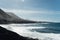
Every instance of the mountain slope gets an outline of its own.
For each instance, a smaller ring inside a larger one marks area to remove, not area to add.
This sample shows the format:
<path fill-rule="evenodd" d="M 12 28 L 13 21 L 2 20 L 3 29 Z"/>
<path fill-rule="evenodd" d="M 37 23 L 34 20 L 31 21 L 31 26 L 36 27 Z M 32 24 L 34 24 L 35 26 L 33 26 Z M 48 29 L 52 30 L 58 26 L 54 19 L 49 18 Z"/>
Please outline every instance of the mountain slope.
<path fill-rule="evenodd" d="M 21 18 L 20 18 L 13 13 L 9 12 L 4 12 L 1 8 L 0 11 L 0 23 L 35 23 L 35 21 L 26 20 Z"/>
<path fill-rule="evenodd" d="M 1 9 L 0 10 L 0 18 L 3 19 L 7 19 L 11 17 L 12 16 L 10 16 L 7 14 Z"/>

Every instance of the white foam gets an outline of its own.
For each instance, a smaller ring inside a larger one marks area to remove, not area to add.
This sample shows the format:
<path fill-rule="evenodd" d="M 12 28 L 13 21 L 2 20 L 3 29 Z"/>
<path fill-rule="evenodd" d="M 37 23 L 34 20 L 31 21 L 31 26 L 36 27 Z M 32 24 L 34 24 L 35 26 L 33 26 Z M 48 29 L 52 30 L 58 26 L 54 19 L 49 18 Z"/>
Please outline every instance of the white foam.
<path fill-rule="evenodd" d="M 46 28 L 44 27 L 31 27 L 33 26 L 29 27 L 23 27 L 25 26 L 21 27 L 23 26 L 17 27 L 16 25 L 15 27 L 12 25 L 0 25 L 2 26 L 9 30 L 13 31 L 19 34 L 20 35 L 28 37 L 37 38 L 40 40 L 60 40 L 60 34 L 48 33 L 40 33 L 35 31 L 33 32 L 28 29 L 35 29 L 42 28 Z"/>

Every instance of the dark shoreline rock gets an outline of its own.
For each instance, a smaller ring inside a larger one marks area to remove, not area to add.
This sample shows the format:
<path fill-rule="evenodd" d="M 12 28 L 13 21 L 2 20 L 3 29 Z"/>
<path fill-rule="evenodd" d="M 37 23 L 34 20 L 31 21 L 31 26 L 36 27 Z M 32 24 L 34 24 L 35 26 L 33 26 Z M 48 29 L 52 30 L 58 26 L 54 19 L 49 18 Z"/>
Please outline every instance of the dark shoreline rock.
<path fill-rule="evenodd" d="M 39 39 L 34 39 L 26 37 L 24 37 L 20 35 L 19 35 L 16 33 L 8 30 L 0 26 L 0 40 L 37 40 Z"/>

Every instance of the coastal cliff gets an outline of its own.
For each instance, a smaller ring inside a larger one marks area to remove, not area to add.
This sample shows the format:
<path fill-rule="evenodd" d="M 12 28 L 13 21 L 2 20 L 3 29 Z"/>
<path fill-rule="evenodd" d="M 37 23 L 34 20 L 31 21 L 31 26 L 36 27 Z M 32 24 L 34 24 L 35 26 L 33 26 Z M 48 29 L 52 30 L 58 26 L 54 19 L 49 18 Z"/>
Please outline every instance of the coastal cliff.
<path fill-rule="evenodd" d="M 0 10 L 0 24 L 11 23 L 36 23 L 36 21 L 26 20 L 22 18 L 19 17 L 13 13 L 9 12 L 6 12 L 1 9 Z"/>

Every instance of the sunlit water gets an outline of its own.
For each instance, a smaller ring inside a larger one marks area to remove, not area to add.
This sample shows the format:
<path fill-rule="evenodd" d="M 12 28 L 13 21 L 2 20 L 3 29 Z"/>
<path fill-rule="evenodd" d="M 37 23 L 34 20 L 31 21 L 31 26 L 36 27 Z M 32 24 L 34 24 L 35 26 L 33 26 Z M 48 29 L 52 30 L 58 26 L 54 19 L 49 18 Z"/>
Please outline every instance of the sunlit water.
<path fill-rule="evenodd" d="M 1 26 L 7 29 L 15 32 L 19 34 L 20 35 L 27 37 L 34 38 L 36 38 L 40 40 L 60 40 L 60 25 L 54 24 L 45 24 L 35 23 L 33 24 L 10 24 L 4 25 L 0 25 Z"/>

